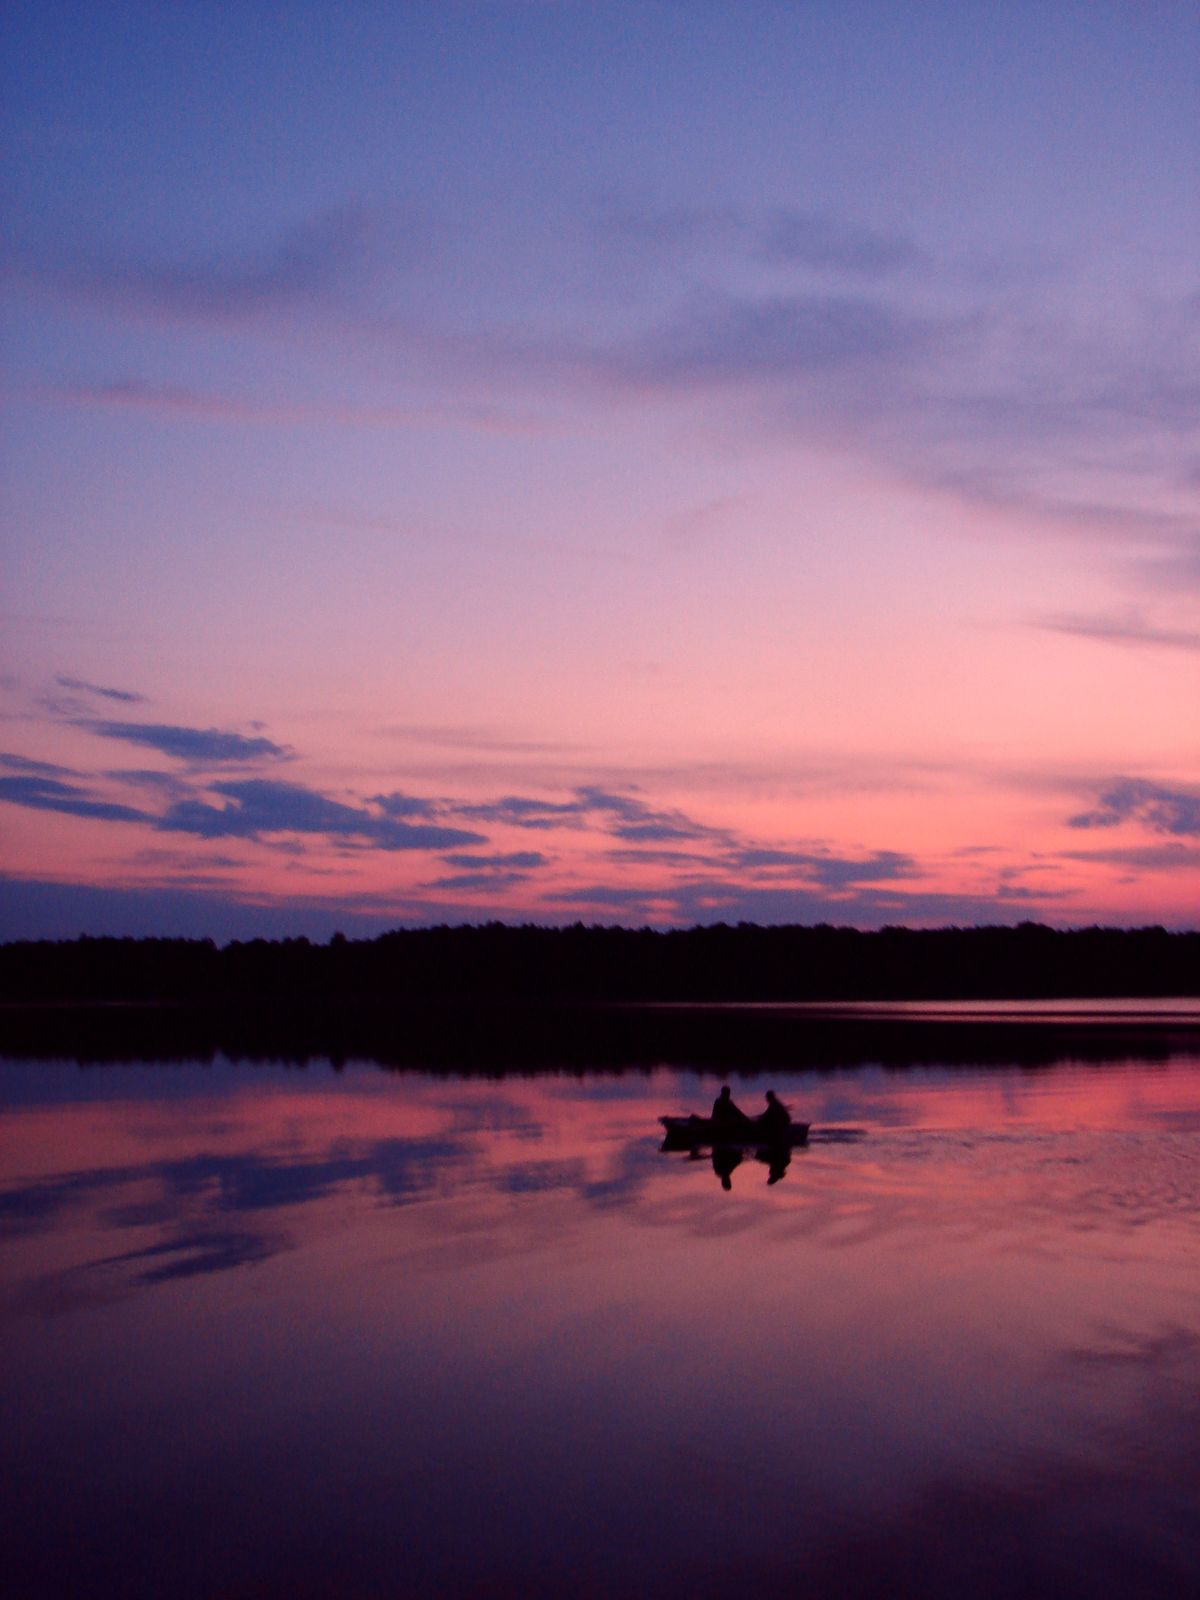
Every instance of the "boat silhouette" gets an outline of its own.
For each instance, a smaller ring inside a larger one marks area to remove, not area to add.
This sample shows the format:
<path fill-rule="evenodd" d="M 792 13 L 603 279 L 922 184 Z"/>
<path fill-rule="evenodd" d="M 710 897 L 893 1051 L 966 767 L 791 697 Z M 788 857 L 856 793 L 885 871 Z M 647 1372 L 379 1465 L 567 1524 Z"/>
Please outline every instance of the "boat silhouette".
<path fill-rule="evenodd" d="M 754 1119 L 720 1121 L 693 1115 L 663 1115 L 659 1119 L 665 1130 L 664 1148 L 682 1149 L 705 1146 L 718 1146 L 760 1149 L 774 1147 L 794 1147 L 807 1143 L 811 1123 L 794 1121 L 781 1127 L 772 1127 Z"/>

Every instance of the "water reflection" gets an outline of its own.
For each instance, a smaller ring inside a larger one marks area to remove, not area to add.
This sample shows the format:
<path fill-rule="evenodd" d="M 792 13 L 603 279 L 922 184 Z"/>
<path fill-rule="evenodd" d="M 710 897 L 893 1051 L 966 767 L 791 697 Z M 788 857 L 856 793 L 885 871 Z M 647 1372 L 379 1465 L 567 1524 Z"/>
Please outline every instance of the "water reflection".
<path fill-rule="evenodd" d="M 732 1175 L 743 1159 L 742 1151 L 736 1147 L 715 1145 L 711 1152 L 711 1162 L 714 1173 L 718 1178 L 723 1189 L 730 1192 L 732 1188 Z"/>
<path fill-rule="evenodd" d="M 1200 1060 L 1162 1066 L 794 1074 L 784 1096 L 813 1127 L 807 1149 L 660 1153 L 659 1113 L 712 1098 L 712 1081 L 671 1070 L 623 1078 L 390 1076 L 352 1062 L 340 1076 L 238 1067 L 113 1068 L 85 1102 L 64 1094 L 64 1068 L 0 1065 L 0 1359 L 10 1397 L 2 1452 L 13 1531 L 5 1557 L 19 1594 L 712 1594 L 746 1582 L 769 1594 L 812 1593 L 1178 1595 L 1200 1578 L 1193 1466 L 1200 1421 L 1200 1195 Z"/>
<path fill-rule="evenodd" d="M 791 1149 L 786 1146 L 777 1146 L 764 1149 L 758 1149 L 755 1153 L 755 1160 L 768 1166 L 768 1185 L 772 1185 L 784 1177 L 791 1162 Z"/>
<path fill-rule="evenodd" d="M 683 1149 L 685 1160 L 691 1163 L 704 1163 L 707 1151 L 707 1160 L 724 1191 L 731 1192 L 733 1175 L 750 1154 L 753 1162 L 768 1167 L 766 1183 L 772 1186 L 784 1177 L 791 1163 L 792 1150 L 786 1146 L 774 1146 L 742 1149 L 736 1145 L 720 1144 L 706 1147 L 697 1145 L 685 1146 L 667 1139 L 659 1148 L 662 1153 L 678 1156 Z"/>

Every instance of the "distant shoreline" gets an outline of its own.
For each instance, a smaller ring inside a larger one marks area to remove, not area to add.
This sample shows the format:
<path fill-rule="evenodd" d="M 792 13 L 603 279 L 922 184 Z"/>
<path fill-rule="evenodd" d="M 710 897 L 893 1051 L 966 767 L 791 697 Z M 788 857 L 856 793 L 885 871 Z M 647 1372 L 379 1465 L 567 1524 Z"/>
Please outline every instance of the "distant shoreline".
<path fill-rule="evenodd" d="M 291 1061 L 366 1057 L 401 1067 L 474 1065 L 483 1070 L 646 1068 L 665 1061 L 722 1070 L 877 1061 L 885 1065 L 1013 1060 L 1112 1059 L 1134 1047 L 1160 1054 L 1200 1045 L 1200 933 L 1101 929 L 1061 932 L 1041 926 L 866 933 L 829 927 L 720 926 L 668 932 L 583 927 L 555 929 L 492 925 L 397 931 L 372 940 L 261 941 L 217 947 L 211 941 L 95 939 L 0 945 L 0 1052 L 86 1060 L 210 1058 L 218 1054 Z"/>
<path fill-rule="evenodd" d="M 659 1065 L 748 1076 L 760 1071 L 832 1070 L 869 1064 L 888 1069 L 1013 1065 L 1048 1067 L 1065 1061 L 1099 1064 L 1137 1057 L 1165 1063 L 1178 1056 L 1200 1056 L 1200 1002 L 1186 996 L 1164 1006 L 1089 1009 L 1086 1003 L 1065 1011 L 958 1009 L 935 1002 L 928 1007 L 729 1003 L 716 1004 L 439 999 L 347 1002 L 317 998 L 206 1002 L 0 1002 L 0 1056 L 80 1063 L 213 1061 L 221 1057 L 298 1066 L 364 1060 L 395 1069 L 483 1073 L 651 1071 Z"/>
<path fill-rule="evenodd" d="M 400 930 L 358 941 L 336 935 L 325 945 L 301 938 L 216 945 L 210 940 L 93 938 L 0 944 L 0 1001 L 180 1001 L 206 1005 L 287 1000 L 355 1003 L 387 1001 L 668 1002 L 1050 1001 L 1200 996 L 1200 933 L 1151 928 L 1058 930 L 1030 922 L 1014 927 L 859 930 L 829 926 L 717 925 L 678 930 L 492 924 Z"/>

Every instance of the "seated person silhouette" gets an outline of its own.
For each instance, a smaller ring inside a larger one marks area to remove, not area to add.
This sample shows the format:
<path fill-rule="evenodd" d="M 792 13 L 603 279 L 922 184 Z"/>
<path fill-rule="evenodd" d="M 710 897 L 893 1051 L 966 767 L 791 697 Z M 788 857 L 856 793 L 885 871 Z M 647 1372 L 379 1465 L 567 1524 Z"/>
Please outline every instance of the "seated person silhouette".
<path fill-rule="evenodd" d="M 729 1085 L 723 1085 L 712 1109 L 711 1119 L 714 1124 L 729 1127 L 748 1124 L 750 1119 L 732 1100 Z"/>
<path fill-rule="evenodd" d="M 766 1094 L 767 1108 L 756 1120 L 756 1125 L 770 1136 L 782 1135 L 790 1128 L 792 1119 L 786 1106 L 778 1099 L 773 1090 L 768 1090 Z"/>

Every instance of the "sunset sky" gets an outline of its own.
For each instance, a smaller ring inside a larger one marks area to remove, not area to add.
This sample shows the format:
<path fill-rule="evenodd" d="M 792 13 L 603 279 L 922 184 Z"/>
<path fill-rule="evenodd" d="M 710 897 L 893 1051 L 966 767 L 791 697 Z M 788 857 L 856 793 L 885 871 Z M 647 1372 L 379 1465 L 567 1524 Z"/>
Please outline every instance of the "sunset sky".
<path fill-rule="evenodd" d="M 0 938 L 98 933 L 357 934 L 428 921 L 972 923 L 1200 923 L 1200 15 L 1193 2 L 542 0 L 134 4 L 4 0 L 2 21 L 3 657 L 0 667 Z"/>

